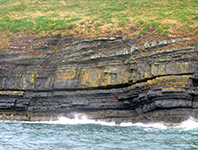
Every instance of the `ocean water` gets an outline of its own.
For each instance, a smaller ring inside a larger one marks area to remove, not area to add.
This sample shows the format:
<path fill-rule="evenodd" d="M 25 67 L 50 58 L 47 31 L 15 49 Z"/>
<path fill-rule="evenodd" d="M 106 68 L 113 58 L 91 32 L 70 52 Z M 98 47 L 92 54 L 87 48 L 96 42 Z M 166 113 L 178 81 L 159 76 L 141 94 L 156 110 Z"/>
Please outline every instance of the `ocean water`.
<path fill-rule="evenodd" d="M 130 123 L 123 123 L 117 126 L 114 122 L 110 123 L 105 122 L 86 119 L 86 117 L 71 119 L 60 117 L 58 121 L 40 122 L 26 122 L 8 121 L 0 122 L 0 150 L 68 150 L 127 150 L 156 150 L 165 149 L 169 150 L 198 149 L 198 123 L 192 118 L 184 122 L 180 126 L 174 127 L 167 127 L 162 124 L 146 124 L 138 123 L 134 124 Z"/>

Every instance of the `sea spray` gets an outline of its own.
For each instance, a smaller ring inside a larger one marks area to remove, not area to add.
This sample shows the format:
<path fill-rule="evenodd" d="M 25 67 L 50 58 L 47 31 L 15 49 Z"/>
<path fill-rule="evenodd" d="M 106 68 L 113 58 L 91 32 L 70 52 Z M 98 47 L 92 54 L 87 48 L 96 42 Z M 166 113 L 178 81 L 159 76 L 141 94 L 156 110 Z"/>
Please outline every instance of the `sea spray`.
<path fill-rule="evenodd" d="M 65 117 L 60 115 L 57 121 L 46 121 L 30 122 L 24 122 L 27 123 L 36 123 L 53 124 L 61 124 L 66 125 L 89 124 L 103 125 L 108 126 L 116 126 L 125 127 L 136 126 L 148 128 L 150 127 L 155 128 L 164 129 L 168 128 L 162 123 L 147 123 L 149 124 L 141 123 L 124 122 L 119 123 L 119 124 L 115 122 L 109 122 L 101 120 L 99 120 L 89 119 L 86 115 L 80 114 L 76 114 L 71 118 Z"/>
<path fill-rule="evenodd" d="M 56 124 L 69 125 L 92 124 L 99 125 L 112 126 L 129 127 L 134 126 L 146 128 L 156 128 L 160 129 L 177 128 L 184 128 L 185 130 L 189 130 L 194 128 L 198 128 L 198 121 L 192 117 L 191 117 L 187 120 L 186 120 L 175 126 L 165 126 L 163 122 L 159 123 L 145 123 L 137 122 L 139 123 L 126 122 L 122 122 L 118 124 L 117 123 L 112 121 L 113 122 L 102 121 L 104 120 L 99 120 L 89 119 L 86 115 L 82 114 L 80 114 L 76 113 L 72 118 L 69 118 L 64 116 L 60 116 L 59 115 L 58 120 L 54 121 L 37 121 L 33 122 L 25 121 L 22 123 L 34 123 L 51 124 Z"/>
<path fill-rule="evenodd" d="M 187 131 L 188 130 L 190 130 L 196 128 L 198 128 L 198 121 L 192 117 L 189 118 L 189 119 L 181 123 L 182 124 L 178 127 L 185 128 L 183 129 Z"/>
<path fill-rule="evenodd" d="M 109 122 L 103 120 L 99 120 L 89 119 L 86 115 L 77 113 L 75 114 L 74 114 L 72 118 L 69 118 L 64 116 L 60 116 L 59 115 L 58 120 L 54 121 L 21 121 L 21 123 L 28 123 L 39 124 L 56 124 L 69 125 L 92 124 L 99 125 L 112 126 L 129 127 L 134 126 L 146 128 L 156 128 L 160 129 L 177 128 L 183 128 L 184 130 L 188 130 L 196 128 L 198 128 L 198 120 L 192 117 L 182 122 L 176 126 L 165 126 L 163 122 L 161 123 L 145 123 L 137 122 L 139 123 L 125 122 L 117 123 L 113 121 Z M 20 121 L 10 121 L 6 120 L 4 121 L 0 121 L 0 123 L 3 122 L 11 123 L 18 122 Z"/>
<path fill-rule="evenodd" d="M 132 122 L 116 124 L 115 122 L 108 122 L 97 120 L 90 119 L 82 114 L 77 114 L 72 118 L 62 117 L 61 115 L 57 121 L 35 122 L 17 122 L 19 121 L 0 122 L 0 150 L 15 149 L 25 150 L 42 149 L 77 149 L 92 149 L 96 150 L 107 149 L 113 150 L 120 149 L 153 149 L 167 149 L 171 150 L 190 149 L 198 149 L 198 143 L 197 139 L 198 131 L 198 123 L 193 117 L 183 122 L 179 126 L 175 127 L 168 127 L 163 125 L 163 123 L 144 124 L 142 123 L 130 123 Z"/>

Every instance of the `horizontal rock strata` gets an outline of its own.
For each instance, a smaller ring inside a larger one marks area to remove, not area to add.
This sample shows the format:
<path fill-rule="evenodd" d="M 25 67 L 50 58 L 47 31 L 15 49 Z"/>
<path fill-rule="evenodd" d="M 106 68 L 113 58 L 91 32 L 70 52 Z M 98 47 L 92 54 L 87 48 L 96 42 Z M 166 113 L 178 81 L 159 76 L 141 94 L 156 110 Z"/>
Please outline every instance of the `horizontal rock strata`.
<path fill-rule="evenodd" d="M 112 119 L 118 118 L 126 120 L 138 121 L 149 120 L 148 116 L 156 121 L 160 118 L 162 122 L 165 118 L 172 121 L 182 119 L 175 119 L 171 120 L 170 118 L 186 118 L 190 116 L 196 117 L 198 108 L 198 49 L 193 46 L 176 46 L 172 48 L 167 47 L 174 43 L 179 43 L 180 39 L 171 39 L 165 40 L 158 37 L 151 37 L 139 36 L 126 39 L 123 35 L 109 38 L 85 39 L 78 39 L 71 37 L 62 37 L 58 36 L 56 37 L 37 39 L 19 39 L 15 45 L 8 48 L 3 49 L 0 54 L 0 119 L 23 120 L 41 120 L 62 114 L 67 116 L 73 112 L 79 112 L 87 114 L 90 118 L 101 119 Z"/>

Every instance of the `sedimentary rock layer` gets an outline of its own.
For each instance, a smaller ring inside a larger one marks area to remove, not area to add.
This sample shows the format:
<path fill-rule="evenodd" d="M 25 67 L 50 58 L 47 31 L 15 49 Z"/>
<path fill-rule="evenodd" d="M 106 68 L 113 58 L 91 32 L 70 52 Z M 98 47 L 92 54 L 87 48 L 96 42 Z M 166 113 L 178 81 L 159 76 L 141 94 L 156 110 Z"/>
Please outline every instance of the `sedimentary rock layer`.
<path fill-rule="evenodd" d="M 129 38 L 122 36 L 118 36 L 107 38 L 84 39 L 69 37 L 54 37 L 38 39 L 20 39 L 13 45 L 8 48 L 3 49 L 0 54 L 0 119 L 33 120 L 42 120 L 48 117 L 60 114 L 68 115 L 72 112 L 82 112 L 88 114 L 90 117 L 99 119 L 116 118 L 123 118 L 127 119 L 132 118 L 137 121 L 140 115 L 145 117 L 153 114 L 154 118 L 159 118 L 158 114 L 162 113 L 161 119 L 164 115 L 172 116 L 178 115 L 187 117 L 192 115 L 196 116 L 198 107 L 198 49 L 194 46 L 179 46 L 179 42 L 184 39 L 163 39 L 162 37 L 154 36 L 140 36 Z M 176 43 L 174 47 L 169 47 L 172 43 Z"/>

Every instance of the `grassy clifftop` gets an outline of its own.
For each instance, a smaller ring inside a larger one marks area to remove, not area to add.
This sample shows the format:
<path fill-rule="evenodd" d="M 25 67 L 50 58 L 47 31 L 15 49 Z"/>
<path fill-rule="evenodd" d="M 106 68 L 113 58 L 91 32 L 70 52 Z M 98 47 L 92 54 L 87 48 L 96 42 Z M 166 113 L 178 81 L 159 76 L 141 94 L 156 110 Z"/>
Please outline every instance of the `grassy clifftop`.
<path fill-rule="evenodd" d="M 155 34 L 161 34 L 165 36 L 175 37 L 184 36 L 194 37 L 198 35 L 198 0 L 124 0 L 126 1 L 120 0 L 0 0 L 0 33 L 1 41 L 0 45 L 2 46 L 6 39 L 14 36 L 33 35 L 37 37 L 48 36 L 59 34 L 63 36 L 67 35 L 71 35 L 85 37 L 90 37 L 114 35 L 118 33 L 122 34 L 135 35 L 148 33 Z"/>

